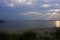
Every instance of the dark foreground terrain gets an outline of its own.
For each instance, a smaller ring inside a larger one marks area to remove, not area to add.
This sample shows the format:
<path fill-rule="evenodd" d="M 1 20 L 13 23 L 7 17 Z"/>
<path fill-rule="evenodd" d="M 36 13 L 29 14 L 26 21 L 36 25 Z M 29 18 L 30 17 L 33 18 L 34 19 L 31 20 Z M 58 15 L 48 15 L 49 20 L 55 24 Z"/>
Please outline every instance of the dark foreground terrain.
<path fill-rule="evenodd" d="M 60 28 L 58 28 L 53 32 L 54 31 L 49 32 L 47 31 L 43 33 L 38 32 L 29 30 L 29 31 L 22 32 L 18 32 L 14 33 L 8 32 L 0 31 L 0 40 L 60 40 Z"/>

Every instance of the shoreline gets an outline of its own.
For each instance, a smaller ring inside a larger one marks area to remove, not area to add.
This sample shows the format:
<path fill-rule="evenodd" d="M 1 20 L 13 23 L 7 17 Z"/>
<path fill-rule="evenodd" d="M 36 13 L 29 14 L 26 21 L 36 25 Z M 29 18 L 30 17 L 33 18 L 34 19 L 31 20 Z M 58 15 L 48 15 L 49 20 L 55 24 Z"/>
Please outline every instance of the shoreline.
<path fill-rule="evenodd" d="M 57 30 L 56 29 L 55 27 L 47 27 L 45 28 L 26 28 L 20 29 L 22 28 L 16 29 L 0 29 L 0 31 L 9 32 L 15 33 L 16 32 L 23 32 L 31 30 L 31 31 L 42 32 L 47 32 L 45 31 L 49 32 L 53 32 Z"/>

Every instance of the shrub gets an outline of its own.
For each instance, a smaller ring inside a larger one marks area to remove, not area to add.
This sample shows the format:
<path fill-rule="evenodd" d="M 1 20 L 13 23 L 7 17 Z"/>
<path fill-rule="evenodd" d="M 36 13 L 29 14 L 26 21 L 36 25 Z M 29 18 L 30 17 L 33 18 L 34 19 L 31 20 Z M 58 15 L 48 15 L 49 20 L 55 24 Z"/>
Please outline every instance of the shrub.
<path fill-rule="evenodd" d="M 9 35 L 5 32 L 1 32 L 0 30 L 0 40 L 7 40 L 8 36 Z"/>
<path fill-rule="evenodd" d="M 54 40 L 60 40 L 60 28 L 56 28 L 56 31 L 51 33 L 51 36 L 53 36 Z"/>
<path fill-rule="evenodd" d="M 11 33 L 13 34 L 9 34 L 8 40 L 21 40 L 21 34 L 19 33 L 20 34 L 16 33 Z"/>
<path fill-rule="evenodd" d="M 36 33 L 32 31 L 26 31 L 28 32 L 24 32 L 22 36 L 22 39 L 20 40 L 35 40 L 36 38 Z"/>

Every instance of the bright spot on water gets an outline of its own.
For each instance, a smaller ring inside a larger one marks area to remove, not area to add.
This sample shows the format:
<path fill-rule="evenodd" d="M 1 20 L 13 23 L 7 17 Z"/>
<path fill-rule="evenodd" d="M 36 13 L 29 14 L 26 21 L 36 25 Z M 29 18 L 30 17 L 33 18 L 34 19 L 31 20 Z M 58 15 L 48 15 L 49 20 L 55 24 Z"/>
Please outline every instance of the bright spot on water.
<path fill-rule="evenodd" d="M 56 27 L 60 27 L 60 21 L 55 21 L 55 23 Z"/>

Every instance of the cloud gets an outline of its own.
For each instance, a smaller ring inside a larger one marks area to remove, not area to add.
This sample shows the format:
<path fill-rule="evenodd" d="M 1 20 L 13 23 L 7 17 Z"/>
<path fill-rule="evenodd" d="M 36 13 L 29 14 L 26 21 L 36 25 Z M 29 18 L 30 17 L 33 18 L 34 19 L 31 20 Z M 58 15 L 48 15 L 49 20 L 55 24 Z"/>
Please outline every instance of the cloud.
<path fill-rule="evenodd" d="M 51 18 L 55 18 L 56 16 L 59 16 L 60 17 L 60 0 L 0 0 L 0 13 L 1 15 L 0 18 L 4 18 L 4 19 L 6 18 L 6 19 L 36 19 L 36 20 L 47 19 L 48 17 L 50 20 Z M 50 16 L 51 16 L 51 17 Z M 49 17 L 50 17 L 50 18 Z"/>
<path fill-rule="evenodd" d="M 43 13 L 37 12 L 28 12 L 26 13 L 22 14 L 24 15 L 41 15 Z"/>
<path fill-rule="evenodd" d="M 5 4 L 10 7 L 14 7 L 14 4 L 12 3 L 8 4 Z"/>
<path fill-rule="evenodd" d="M 59 4 L 56 4 L 57 7 Z"/>
<path fill-rule="evenodd" d="M 49 12 L 59 12 L 60 10 L 60 9 L 53 9 L 49 10 Z"/>
<path fill-rule="evenodd" d="M 44 4 L 42 5 L 40 6 L 42 7 L 46 7 L 44 8 L 49 7 L 52 5 L 48 4 Z"/>
<path fill-rule="evenodd" d="M 37 2 L 35 1 L 37 0 L 15 0 L 15 3 L 21 5 L 31 5 Z"/>

